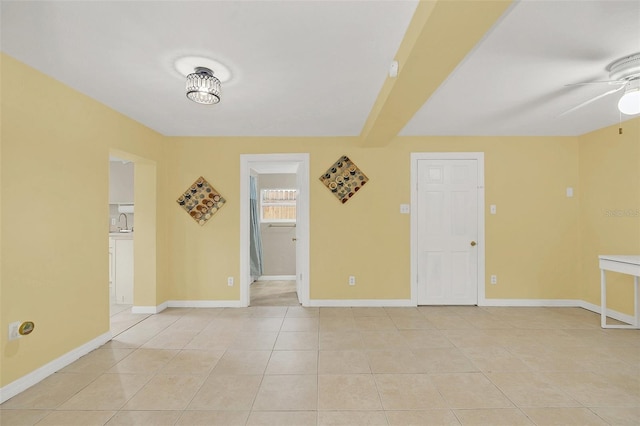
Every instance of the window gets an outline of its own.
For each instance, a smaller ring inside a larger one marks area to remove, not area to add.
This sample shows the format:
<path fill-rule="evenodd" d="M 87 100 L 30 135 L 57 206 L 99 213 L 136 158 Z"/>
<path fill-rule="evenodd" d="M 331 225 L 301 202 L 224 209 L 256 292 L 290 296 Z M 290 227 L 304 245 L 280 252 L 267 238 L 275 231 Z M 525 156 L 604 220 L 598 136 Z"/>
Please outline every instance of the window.
<path fill-rule="evenodd" d="M 261 222 L 296 222 L 296 206 L 297 190 L 293 189 L 261 189 L 260 202 Z"/>

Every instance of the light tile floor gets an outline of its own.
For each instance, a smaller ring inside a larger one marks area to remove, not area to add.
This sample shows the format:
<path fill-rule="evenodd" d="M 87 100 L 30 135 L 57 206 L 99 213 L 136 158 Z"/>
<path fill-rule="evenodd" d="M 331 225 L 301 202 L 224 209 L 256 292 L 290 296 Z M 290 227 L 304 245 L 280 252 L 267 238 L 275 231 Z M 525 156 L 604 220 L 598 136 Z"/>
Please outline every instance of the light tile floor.
<path fill-rule="evenodd" d="M 385 308 L 315 308 L 262 306 L 242 309 L 169 309 L 140 321 L 108 343 L 0 406 L 0 423 L 4 425 L 376 425 L 640 425 L 640 330 L 601 330 L 598 315 L 578 308 L 503 308 L 455 307 Z"/>
<path fill-rule="evenodd" d="M 300 306 L 296 291 L 296 282 L 287 280 L 275 280 L 273 281 L 255 281 L 250 286 L 250 306 Z"/>
<path fill-rule="evenodd" d="M 132 305 L 129 305 L 110 303 L 110 330 L 113 337 L 121 333 L 135 325 L 149 316 L 149 314 L 132 314 L 131 311 Z"/>

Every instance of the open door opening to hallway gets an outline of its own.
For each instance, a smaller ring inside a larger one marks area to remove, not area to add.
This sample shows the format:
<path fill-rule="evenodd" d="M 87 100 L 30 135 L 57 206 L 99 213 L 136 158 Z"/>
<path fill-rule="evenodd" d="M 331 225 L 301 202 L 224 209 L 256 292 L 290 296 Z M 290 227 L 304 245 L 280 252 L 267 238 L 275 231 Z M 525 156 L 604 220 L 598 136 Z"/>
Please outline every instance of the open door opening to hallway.
<path fill-rule="evenodd" d="M 261 154 L 261 155 L 241 155 L 241 301 L 244 306 L 286 306 L 307 305 L 309 296 L 308 283 L 309 248 L 308 235 L 308 154 Z"/>

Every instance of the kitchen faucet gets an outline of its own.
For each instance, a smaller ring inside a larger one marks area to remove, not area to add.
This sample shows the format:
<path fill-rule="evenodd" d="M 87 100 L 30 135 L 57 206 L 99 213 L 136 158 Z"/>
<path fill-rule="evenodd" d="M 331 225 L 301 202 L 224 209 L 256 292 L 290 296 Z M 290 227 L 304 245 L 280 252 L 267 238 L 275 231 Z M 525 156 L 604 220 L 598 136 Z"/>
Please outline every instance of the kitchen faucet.
<path fill-rule="evenodd" d="M 128 230 L 128 224 L 127 217 L 125 213 L 120 213 L 119 217 L 118 218 L 118 223 L 120 223 L 120 219 L 123 215 L 125 219 L 125 230 Z"/>

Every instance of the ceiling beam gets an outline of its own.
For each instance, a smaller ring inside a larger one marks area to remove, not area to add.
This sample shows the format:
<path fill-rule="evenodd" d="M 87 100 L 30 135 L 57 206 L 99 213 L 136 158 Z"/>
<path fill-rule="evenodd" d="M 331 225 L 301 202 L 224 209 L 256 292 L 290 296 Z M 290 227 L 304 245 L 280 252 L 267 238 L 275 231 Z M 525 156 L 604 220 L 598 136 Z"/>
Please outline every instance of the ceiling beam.
<path fill-rule="evenodd" d="M 411 22 L 395 58 L 399 63 L 399 75 L 395 78 L 387 78 L 370 113 L 360 136 L 364 146 L 376 147 L 385 146 L 399 133 L 415 114 L 465 57 L 477 44 L 511 5 L 512 0 L 497 0 L 493 1 L 479 0 L 421 0 L 417 7 Z"/>

